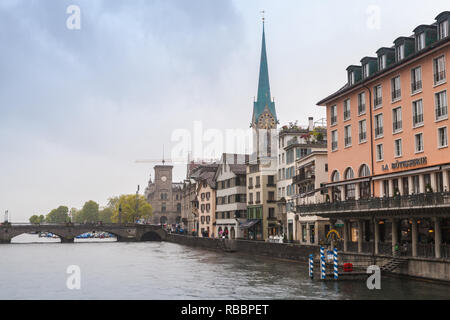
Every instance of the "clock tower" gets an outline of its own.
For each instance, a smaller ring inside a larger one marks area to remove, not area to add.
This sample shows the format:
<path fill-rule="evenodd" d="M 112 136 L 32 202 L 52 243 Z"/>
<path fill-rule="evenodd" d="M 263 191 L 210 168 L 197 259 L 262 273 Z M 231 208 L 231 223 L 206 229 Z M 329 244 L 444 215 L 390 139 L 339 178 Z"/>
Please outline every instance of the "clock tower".
<path fill-rule="evenodd" d="M 254 153 L 257 158 L 266 157 L 272 158 L 276 152 L 276 150 L 272 150 L 273 146 L 276 146 L 276 137 L 278 120 L 276 114 L 275 104 L 271 97 L 269 79 L 265 37 L 264 20 L 263 22 L 262 48 L 259 75 L 258 94 L 256 102 L 254 101 L 251 127 L 253 130 L 253 145 Z"/>
<path fill-rule="evenodd" d="M 174 183 L 172 176 L 173 166 L 169 165 L 165 165 L 165 160 L 162 165 L 156 165 L 154 168 L 154 182 L 150 180 L 145 193 L 147 200 L 153 208 L 153 212 L 152 223 L 157 224 L 170 224 L 168 225 L 179 223 L 181 219 L 181 183 Z"/>

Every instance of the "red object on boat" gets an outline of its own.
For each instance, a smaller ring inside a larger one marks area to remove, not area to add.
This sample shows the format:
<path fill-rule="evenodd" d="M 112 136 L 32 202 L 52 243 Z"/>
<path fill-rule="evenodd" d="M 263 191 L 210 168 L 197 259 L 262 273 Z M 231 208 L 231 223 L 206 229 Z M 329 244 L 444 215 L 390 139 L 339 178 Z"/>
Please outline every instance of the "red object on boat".
<path fill-rule="evenodd" d="M 345 272 L 352 272 L 353 270 L 353 264 L 351 263 L 345 263 L 343 266 L 344 273 Z"/>

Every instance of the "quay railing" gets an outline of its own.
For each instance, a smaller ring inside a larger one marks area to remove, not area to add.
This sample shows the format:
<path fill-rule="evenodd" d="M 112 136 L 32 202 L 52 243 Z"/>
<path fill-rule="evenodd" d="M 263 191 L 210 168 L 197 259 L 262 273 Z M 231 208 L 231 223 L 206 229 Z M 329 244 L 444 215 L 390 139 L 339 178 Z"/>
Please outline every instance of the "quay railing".
<path fill-rule="evenodd" d="M 414 208 L 422 208 L 428 206 L 450 206 L 450 192 L 444 192 L 440 193 L 428 193 L 412 195 L 398 196 L 394 197 L 374 198 L 356 200 L 338 201 L 325 203 L 305 205 L 297 205 L 297 213 L 311 213 L 349 211 L 365 211 L 370 210 L 395 208 L 399 209 Z"/>

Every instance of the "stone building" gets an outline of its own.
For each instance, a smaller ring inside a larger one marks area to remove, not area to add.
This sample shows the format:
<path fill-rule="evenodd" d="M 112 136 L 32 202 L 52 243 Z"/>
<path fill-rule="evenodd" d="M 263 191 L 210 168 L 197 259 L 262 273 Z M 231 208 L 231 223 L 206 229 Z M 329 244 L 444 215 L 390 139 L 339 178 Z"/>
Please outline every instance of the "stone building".
<path fill-rule="evenodd" d="M 174 183 L 172 180 L 172 174 L 173 166 L 163 164 L 154 166 L 155 177 L 154 182 L 150 179 L 147 187 L 145 191 L 145 196 L 148 202 L 153 207 L 153 215 L 151 223 L 156 224 L 179 224 L 181 221 L 182 197 L 182 183 Z"/>

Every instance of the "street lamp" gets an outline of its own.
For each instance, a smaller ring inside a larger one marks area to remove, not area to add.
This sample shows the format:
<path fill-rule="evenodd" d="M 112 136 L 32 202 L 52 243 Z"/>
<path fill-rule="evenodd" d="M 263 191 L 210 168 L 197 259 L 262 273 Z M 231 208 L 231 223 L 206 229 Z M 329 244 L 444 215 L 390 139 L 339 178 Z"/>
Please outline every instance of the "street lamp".
<path fill-rule="evenodd" d="M 138 199 L 139 189 L 139 185 L 137 186 L 136 197 L 136 206 L 135 217 L 134 221 L 136 224 L 136 220 L 138 216 Z"/>
<path fill-rule="evenodd" d="M 122 208 L 121 204 L 119 204 L 119 217 L 118 221 L 119 219 L 119 224 L 121 224 L 121 220 Z"/>

